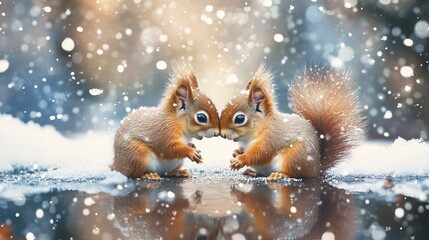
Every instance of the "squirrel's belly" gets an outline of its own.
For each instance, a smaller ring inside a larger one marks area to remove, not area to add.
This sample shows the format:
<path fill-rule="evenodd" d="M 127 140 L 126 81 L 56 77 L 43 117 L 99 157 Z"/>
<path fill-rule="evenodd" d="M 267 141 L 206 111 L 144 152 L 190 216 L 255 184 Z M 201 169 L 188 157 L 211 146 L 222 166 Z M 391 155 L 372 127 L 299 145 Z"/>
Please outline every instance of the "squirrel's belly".
<path fill-rule="evenodd" d="M 274 172 L 281 172 L 282 161 L 282 157 L 281 154 L 279 154 L 275 156 L 269 164 L 262 166 L 252 166 L 253 169 L 259 174 L 265 176 L 267 176 Z"/>
<path fill-rule="evenodd" d="M 163 175 L 167 174 L 174 171 L 178 169 L 183 165 L 184 161 L 184 159 L 180 159 L 168 160 L 158 159 L 154 154 L 150 154 L 149 159 L 148 170 L 146 171 L 151 172 L 156 172 Z"/>

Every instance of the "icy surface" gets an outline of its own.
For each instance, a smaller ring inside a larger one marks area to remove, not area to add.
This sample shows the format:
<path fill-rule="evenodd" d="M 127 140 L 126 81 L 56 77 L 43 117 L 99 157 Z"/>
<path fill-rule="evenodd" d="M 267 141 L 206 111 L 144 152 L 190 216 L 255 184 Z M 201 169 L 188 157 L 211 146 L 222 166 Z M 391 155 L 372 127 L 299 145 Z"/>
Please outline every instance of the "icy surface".
<path fill-rule="evenodd" d="M 2 155 L 0 165 L 0 197 L 12 198 L 38 192 L 46 192 L 52 189 L 67 190 L 77 190 L 87 192 L 96 192 L 105 191 L 114 193 L 133 183 L 119 173 L 110 171 L 108 165 L 113 161 L 113 132 L 95 133 L 89 133 L 82 136 L 68 137 L 63 136 L 52 127 L 42 127 L 31 122 L 26 123 L 7 115 L 0 115 L 0 137 L 2 141 L 0 148 Z M 419 140 L 406 140 L 399 138 L 392 143 L 382 142 L 367 142 L 355 150 L 351 157 L 330 171 L 327 180 L 337 187 L 352 191 L 363 192 L 399 193 L 415 197 L 422 201 L 427 201 L 429 194 L 429 162 L 427 158 L 429 154 L 429 147 L 426 143 Z M 232 151 L 236 145 L 219 137 L 195 142 L 197 148 L 202 150 L 204 162 L 201 166 L 186 160 L 185 167 L 190 168 L 194 175 L 193 182 L 198 183 L 209 183 L 255 181 L 267 182 L 265 178 L 247 178 L 236 172 L 232 174 L 227 167 Z M 390 190 L 385 190 L 383 187 L 388 176 L 393 178 L 395 186 Z"/>

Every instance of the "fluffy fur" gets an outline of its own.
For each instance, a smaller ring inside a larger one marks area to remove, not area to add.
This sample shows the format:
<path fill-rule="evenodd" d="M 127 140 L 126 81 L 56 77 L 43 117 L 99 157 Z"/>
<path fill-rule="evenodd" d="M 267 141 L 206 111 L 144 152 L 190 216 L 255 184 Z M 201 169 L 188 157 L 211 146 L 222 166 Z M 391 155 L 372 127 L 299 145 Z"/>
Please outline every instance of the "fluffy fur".
<path fill-rule="evenodd" d="M 362 134 L 363 130 L 363 120 L 360 107 L 357 100 L 357 93 L 353 88 L 348 73 L 337 73 L 329 72 L 325 75 L 322 70 L 308 71 L 291 86 L 291 101 L 298 115 L 281 113 L 277 108 L 272 83 L 272 74 L 265 66 L 261 66 L 241 94 L 231 100 L 222 112 L 220 118 L 221 136 L 239 142 L 241 148 L 234 152 L 230 167 L 233 171 L 246 166 L 251 167 L 243 174 L 268 176 L 269 180 L 287 177 L 308 178 L 314 178 L 318 177 L 335 164 L 350 151 Z M 237 124 L 236 117 L 240 114 L 244 115 L 246 120 L 243 124 Z"/>
<path fill-rule="evenodd" d="M 201 164 L 202 160 L 200 153 L 193 144 L 187 143 L 193 138 L 213 137 L 219 134 L 219 123 L 217 110 L 209 98 L 200 92 L 195 74 L 189 67 L 177 65 L 171 79 L 169 85 L 159 106 L 149 108 L 145 107 L 134 111 L 123 120 L 115 136 L 114 147 L 114 161 L 110 169 L 118 171 L 129 177 L 137 178 L 139 177 L 152 179 L 160 178 L 160 175 L 169 175 L 185 177 L 189 177 L 190 173 L 186 170 L 179 170 L 183 163 L 183 159 L 187 157 L 193 161 Z M 195 115 L 202 112 L 207 116 L 208 120 L 205 124 L 197 122 Z"/>
<path fill-rule="evenodd" d="M 357 88 L 352 81 L 349 72 L 336 72 L 331 70 L 324 72 L 319 69 L 314 70 L 308 70 L 291 85 L 289 90 L 290 94 L 290 102 L 292 103 L 294 111 L 311 122 L 313 126 L 316 130 L 320 140 L 322 171 L 324 172 L 335 165 L 350 152 L 350 150 L 358 144 L 363 137 L 364 119 L 362 116 L 362 109 L 359 103 Z"/>

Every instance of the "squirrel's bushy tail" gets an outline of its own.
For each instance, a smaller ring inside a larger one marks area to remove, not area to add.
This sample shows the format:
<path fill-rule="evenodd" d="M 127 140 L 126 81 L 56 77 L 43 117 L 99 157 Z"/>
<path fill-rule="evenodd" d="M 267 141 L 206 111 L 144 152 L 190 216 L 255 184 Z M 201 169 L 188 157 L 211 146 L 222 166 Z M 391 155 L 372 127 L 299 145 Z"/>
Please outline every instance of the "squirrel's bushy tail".
<path fill-rule="evenodd" d="M 362 110 L 358 98 L 358 92 L 357 88 L 352 81 L 349 72 L 317 69 L 318 70 L 307 70 L 290 86 L 289 93 L 290 101 L 295 112 L 311 122 L 320 138 L 321 159 L 322 173 L 332 167 L 351 152 L 349 151 L 358 144 L 358 142 L 364 138 L 364 129 L 365 121 L 362 114 Z"/>

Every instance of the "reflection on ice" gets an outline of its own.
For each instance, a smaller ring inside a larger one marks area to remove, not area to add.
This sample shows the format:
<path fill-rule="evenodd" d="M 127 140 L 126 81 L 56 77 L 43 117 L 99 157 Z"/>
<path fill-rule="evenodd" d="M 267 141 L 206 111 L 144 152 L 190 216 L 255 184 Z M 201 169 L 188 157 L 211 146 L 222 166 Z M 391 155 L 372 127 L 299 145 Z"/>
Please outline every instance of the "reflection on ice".
<path fill-rule="evenodd" d="M 233 232 L 243 234 L 247 239 L 260 235 L 263 239 L 277 239 L 281 238 L 294 239 L 323 239 L 329 236 L 335 236 L 335 239 L 350 239 L 354 236 L 357 223 L 353 197 L 347 194 L 342 190 L 335 189 L 327 184 L 319 181 L 311 180 L 296 184 L 270 183 L 266 184 L 253 184 L 251 192 L 241 191 L 239 186 L 233 186 L 231 192 L 235 200 L 243 205 L 243 209 L 238 216 L 241 226 Z"/>
<path fill-rule="evenodd" d="M 262 179 L 245 179 L 239 176 L 223 181 L 219 178 L 212 179 L 199 175 L 200 178 L 188 179 L 170 179 L 160 182 L 133 181 L 120 185 L 110 187 L 111 192 L 121 186 L 128 186 L 114 195 L 103 192 L 92 194 L 79 191 L 53 191 L 25 196 L 23 201 L 3 199 L 0 203 L 0 237 L 24 238 L 29 234 L 39 239 L 63 238 L 88 239 L 227 239 L 282 239 L 286 238 L 299 239 L 363 239 L 371 238 L 386 239 L 396 236 L 413 237 L 417 239 L 429 234 L 428 229 L 422 228 L 421 223 L 429 221 L 429 204 L 410 197 L 395 194 L 388 198 L 372 193 L 355 194 L 335 187 L 324 181 L 314 180 L 267 182 Z"/>
<path fill-rule="evenodd" d="M 234 184 L 228 187 L 227 184 L 218 184 L 216 189 L 199 189 L 202 185 L 191 186 L 189 182 L 178 184 L 169 182 L 143 183 L 127 196 L 119 196 L 114 198 L 113 203 L 117 226 L 126 238 L 137 239 L 174 239 L 178 238 L 189 239 L 199 238 L 204 239 L 246 239 L 259 238 L 266 239 L 289 238 L 302 238 L 319 239 L 323 236 L 331 234 L 341 239 L 350 239 L 355 233 L 357 211 L 354 207 L 353 198 L 344 192 L 319 181 L 307 181 L 299 183 L 258 183 Z M 230 188 L 230 195 L 219 198 L 211 191 L 220 192 Z M 216 198 L 217 206 L 225 209 L 213 211 L 210 197 Z M 195 192 L 189 195 L 184 195 L 184 189 L 196 188 Z"/>
<path fill-rule="evenodd" d="M 113 207 L 118 227 L 123 235 L 130 239 L 196 239 L 199 235 L 209 236 L 210 239 L 216 236 L 219 224 L 219 220 L 208 216 L 194 214 L 194 210 L 200 205 L 204 194 L 201 190 L 197 190 L 190 196 L 185 196 L 181 185 L 169 182 L 157 183 L 144 183 L 138 186 L 133 192 L 126 196 L 119 196 L 114 198 L 113 203 Z"/>

